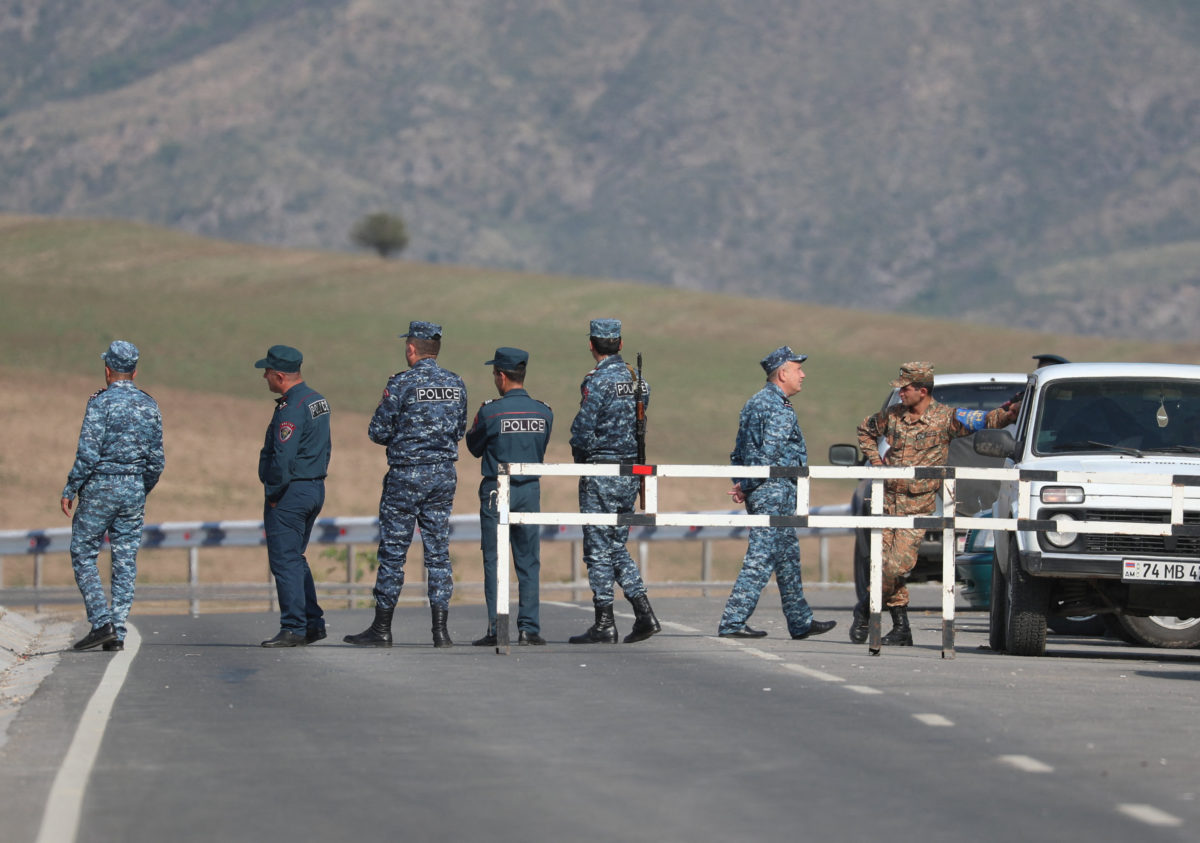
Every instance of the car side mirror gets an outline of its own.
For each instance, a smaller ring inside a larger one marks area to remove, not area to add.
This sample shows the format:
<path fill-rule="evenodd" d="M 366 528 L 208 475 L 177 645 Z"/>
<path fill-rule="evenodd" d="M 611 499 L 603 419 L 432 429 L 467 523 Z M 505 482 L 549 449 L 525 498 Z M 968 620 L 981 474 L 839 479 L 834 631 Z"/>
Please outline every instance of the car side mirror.
<path fill-rule="evenodd" d="M 1017 451 L 1016 442 L 1011 432 L 1005 429 L 986 429 L 977 431 L 974 435 L 974 451 L 983 456 L 1004 459 L 1015 458 Z"/>
<path fill-rule="evenodd" d="M 849 444 L 836 444 L 829 447 L 829 464 L 839 466 L 857 466 L 862 464 L 864 459 L 857 445 Z"/>

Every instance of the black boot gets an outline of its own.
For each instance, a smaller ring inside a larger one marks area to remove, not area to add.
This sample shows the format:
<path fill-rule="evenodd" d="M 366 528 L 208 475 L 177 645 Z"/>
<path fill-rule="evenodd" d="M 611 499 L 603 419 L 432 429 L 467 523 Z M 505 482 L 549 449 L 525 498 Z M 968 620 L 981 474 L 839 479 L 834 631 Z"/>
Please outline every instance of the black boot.
<path fill-rule="evenodd" d="M 624 639 L 624 643 L 634 643 L 644 640 L 661 631 L 661 626 L 654 613 L 647 596 L 644 594 L 635 598 L 629 598 L 635 613 L 635 620 L 631 632 Z"/>
<path fill-rule="evenodd" d="M 618 635 L 613 614 L 613 608 L 611 604 L 605 606 L 594 606 L 595 620 L 593 625 L 583 633 L 569 638 L 569 643 L 578 644 L 606 643 L 613 644 L 617 643 Z"/>
<path fill-rule="evenodd" d="M 453 647 L 453 643 L 447 631 L 447 625 L 448 608 L 431 607 L 432 623 L 432 632 L 433 646 L 437 648 Z"/>
<path fill-rule="evenodd" d="M 906 606 L 888 607 L 893 623 L 893 629 L 886 635 L 882 637 L 881 643 L 885 645 L 908 646 L 913 646 L 913 639 L 908 619 Z"/>
<path fill-rule="evenodd" d="M 371 626 L 360 634 L 344 636 L 343 641 L 356 646 L 371 647 L 392 647 L 391 627 L 394 608 L 385 609 L 376 605 L 375 610 L 375 618 Z"/>
<path fill-rule="evenodd" d="M 866 605 L 860 604 L 856 604 L 854 610 L 852 624 L 849 630 L 849 640 L 855 644 L 861 644 L 866 642 L 869 634 L 869 609 Z"/>

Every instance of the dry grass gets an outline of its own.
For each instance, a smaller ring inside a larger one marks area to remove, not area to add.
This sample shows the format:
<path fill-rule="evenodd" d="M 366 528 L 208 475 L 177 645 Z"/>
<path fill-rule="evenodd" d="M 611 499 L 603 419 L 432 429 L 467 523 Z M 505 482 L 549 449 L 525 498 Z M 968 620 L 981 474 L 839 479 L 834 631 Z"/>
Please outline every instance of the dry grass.
<path fill-rule="evenodd" d="M 148 521 L 260 518 L 262 492 L 256 476 L 257 456 L 273 400 L 252 363 L 274 341 L 304 349 L 306 376 L 334 405 L 334 458 L 327 486 L 326 516 L 374 515 L 385 464 L 383 450 L 366 439 L 366 424 L 387 376 L 403 365 L 397 333 L 413 318 L 433 318 L 447 327 L 442 362 L 465 378 L 473 406 L 493 395 L 486 361 L 498 345 L 519 345 L 531 351 L 530 391 L 557 409 L 549 462 L 568 462 L 568 428 L 578 402 L 578 384 L 592 363 L 586 347 L 586 320 L 600 314 L 624 319 L 627 360 L 644 351 L 652 393 L 649 451 L 652 462 L 726 464 L 740 406 L 763 382 L 757 360 L 783 342 L 811 355 L 803 392 L 794 400 L 814 463 L 823 463 L 828 444 L 853 440 L 855 424 L 877 406 L 899 362 L 932 359 L 941 371 L 1026 371 L 1035 352 L 1057 352 L 1074 359 L 1195 361 L 1200 345 L 1060 337 L 941 321 L 690 292 L 662 287 L 379 260 L 361 256 L 263 248 L 197 238 L 144 225 L 92 220 L 60 221 L 0 215 L 0 325 L 8 352 L 0 371 L 4 444 L 0 454 L 0 529 L 67 526 L 57 504 L 73 455 L 86 397 L 104 384 L 98 354 L 115 335 L 133 339 L 144 351 L 140 384 L 158 399 L 164 415 L 168 470 L 148 504 Z M 660 494 L 662 511 L 727 509 L 726 481 L 663 480 Z M 265 581 L 265 559 L 261 550 L 204 551 L 201 569 L 205 581 Z M 656 544 L 651 555 L 655 579 L 695 580 L 699 572 L 699 547 Z M 178 580 L 186 569 L 182 551 L 153 551 L 142 559 L 145 582 Z M 477 511 L 478 462 L 463 452 L 455 513 Z M 547 508 L 575 510 L 574 482 L 565 478 L 545 481 Z M 544 581 L 570 580 L 569 548 L 547 544 Z M 714 564 L 718 576 L 731 577 L 745 549 L 738 541 L 721 544 Z M 479 580 L 478 550 L 455 544 L 458 575 L 466 581 Z M 816 504 L 848 500 L 848 484 L 822 483 L 812 493 Z M 343 564 L 314 550 L 314 568 L 338 577 Z M 5 583 L 25 577 L 23 561 L 6 560 Z M 834 553 L 834 578 L 848 578 L 843 547 Z M 815 576 L 816 543 L 806 546 L 806 576 Z"/>

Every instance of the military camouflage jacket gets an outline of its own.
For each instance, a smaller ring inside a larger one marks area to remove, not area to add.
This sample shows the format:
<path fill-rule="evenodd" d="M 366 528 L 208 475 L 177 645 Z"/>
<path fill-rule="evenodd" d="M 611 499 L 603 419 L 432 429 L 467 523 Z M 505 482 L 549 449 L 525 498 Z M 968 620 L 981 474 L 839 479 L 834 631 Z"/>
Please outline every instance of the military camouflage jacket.
<path fill-rule="evenodd" d="M 392 466 L 430 464 L 458 460 L 458 443 L 466 431 L 467 391 L 464 383 L 458 375 L 439 366 L 434 358 L 423 358 L 409 369 L 390 378 L 368 428 L 368 435 L 373 442 L 387 446 L 387 462 Z"/>
<path fill-rule="evenodd" d="M 735 447 L 730 456 L 731 465 L 803 466 L 807 464 L 807 448 L 794 408 L 781 389 L 775 383 L 768 383 L 748 400 L 741 411 Z M 764 478 L 734 478 L 734 482 L 739 484 L 746 495 L 764 482 Z"/>
<path fill-rule="evenodd" d="M 581 401 L 580 408 L 571 425 L 570 445 L 575 462 L 609 463 L 635 460 L 637 455 L 635 394 L 637 385 L 636 374 L 617 353 L 604 358 L 585 377 L 581 385 Z M 645 406 L 649 407 L 650 387 L 643 379 Z"/>
<path fill-rule="evenodd" d="M 155 400 L 136 386 L 132 380 L 115 380 L 107 388 L 96 393 L 89 399 L 79 437 L 76 458 L 62 493 L 63 498 L 74 499 L 88 479 L 94 475 L 141 475 L 147 493 L 155 486 L 164 468 L 164 457 L 161 413 Z"/>
<path fill-rule="evenodd" d="M 932 400 L 923 413 L 911 419 L 904 404 L 895 404 L 883 411 L 866 418 L 858 427 L 858 442 L 869 464 L 897 466 L 940 466 L 946 464 L 950 441 L 983 428 L 1002 428 L 1013 421 L 1014 417 L 1008 410 L 997 408 L 985 414 L 982 410 L 954 409 Z M 885 489 L 890 492 L 914 495 L 928 494 L 939 489 L 940 481 L 936 479 L 906 480 L 885 480 Z M 889 446 L 885 459 L 880 457 L 878 442 L 882 436 Z"/>

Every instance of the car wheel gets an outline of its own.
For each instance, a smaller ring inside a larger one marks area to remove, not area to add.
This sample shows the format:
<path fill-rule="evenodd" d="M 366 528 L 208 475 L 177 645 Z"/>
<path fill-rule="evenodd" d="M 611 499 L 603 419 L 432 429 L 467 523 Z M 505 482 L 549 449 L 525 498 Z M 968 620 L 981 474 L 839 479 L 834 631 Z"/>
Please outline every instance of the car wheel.
<path fill-rule="evenodd" d="M 1047 623 L 1050 630 L 1056 633 L 1065 635 L 1088 636 L 1098 637 L 1105 634 L 1107 627 L 1103 616 L 1099 615 L 1065 617 L 1061 616 L 1053 616 L 1048 618 Z"/>
<path fill-rule="evenodd" d="M 1047 633 L 1047 620 L 1051 583 L 1047 580 L 1031 576 L 1021 568 L 1017 556 L 1015 535 L 1009 542 L 1009 562 L 1006 623 L 1005 649 L 1010 655 L 1029 656 L 1044 656 Z"/>
<path fill-rule="evenodd" d="M 992 563 L 989 621 L 989 647 L 996 652 L 1003 652 L 1006 644 L 1006 619 L 1008 608 L 1007 582 L 998 564 Z"/>
<path fill-rule="evenodd" d="M 1146 617 L 1120 616 L 1120 623 L 1135 643 L 1145 646 L 1164 648 L 1188 648 L 1200 645 L 1200 618 L 1181 619 L 1176 617 Z"/>

